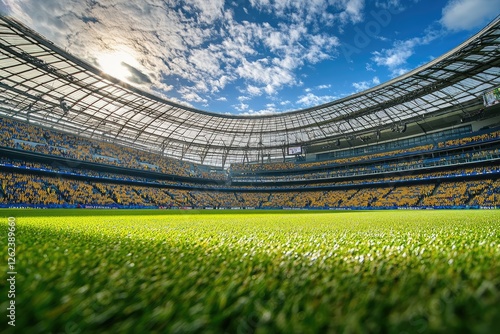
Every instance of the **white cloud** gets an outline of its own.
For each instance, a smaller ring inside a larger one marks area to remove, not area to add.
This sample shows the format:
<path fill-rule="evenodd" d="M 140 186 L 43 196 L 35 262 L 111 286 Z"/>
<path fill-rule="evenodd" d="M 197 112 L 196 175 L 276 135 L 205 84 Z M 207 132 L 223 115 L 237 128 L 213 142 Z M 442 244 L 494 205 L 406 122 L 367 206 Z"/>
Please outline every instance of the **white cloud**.
<path fill-rule="evenodd" d="M 240 65 L 236 68 L 236 72 L 240 77 L 256 83 L 265 85 L 264 91 L 271 95 L 277 88 L 286 85 L 293 84 L 294 80 L 294 73 L 278 65 L 268 65 L 265 58 L 254 61 L 249 61 L 244 58 Z"/>
<path fill-rule="evenodd" d="M 234 109 L 240 112 L 244 112 L 248 110 L 247 109 L 249 108 L 249 105 L 244 103 L 239 103 L 241 104 L 233 105 L 233 108 L 236 108 Z"/>
<path fill-rule="evenodd" d="M 272 95 L 276 93 L 276 89 L 274 85 L 269 84 L 264 87 L 264 91 L 269 95 Z"/>
<path fill-rule="evenodd" d="M 350 21 L 353 23 L 358 23 L 362 21 L 363 19 L 364 0 L 352 0 L 345 2 L 345 10 L 341 15 L 341 19 L 343 22 Z"/>
<path fill-rule="evenodd" d="M 126 54 L 135 61 L 126 63 L 132 66 L 134 72 L 130 82 L 144 90 L 161 94 L 172 100 L 177 92 L 189 104 L 216 100 L 230 83 L 239 85 L 244 93 L 251 96 L 269 95 L 274 96 L 285 87 L 302 85 L 296 74 L 299 69 L 335 57 L 339 41 L 337 37 L 315 28 L 319 24 L 340 24 L 342 16 L 346 22 L 358 22 L 363 18 L 364 0 L 303 0 L 299 1 L 281 0 L 252 0 L 250 10 L 257 8 L 273 15 L 272 24 L 264 22 L 235 21 L 231 6 L 223 0 L 186 0 L 181 7 L 176 0 L 115 0 L 111 3 L 103 1 L 15 0 L 1 0 L 9 13 L 71 53 L 97 66 L 97 60 L 107 54 Z M 125 61 L 117 59 L 118 64 Z"/>
<path fill-rule="evenodd" d="M 379 66 L 385 66 L 390 70 L 393 77 L 400 75 L 402 72 L 402 68 L 406 64 L 408 59 L 414 54 L 414 50 L 417 46 L 429 44 L 432 41 L 440 36 L 441 32 L 435 31 L 428 31 L 424 37 L 417 37 L 402 41 L 395 41 L 392 48 L 373 52 L 372 60 Z"/>
<path fill-rule="evenodd" d="M 405 8 L 401 0 L 378 0 L 375 2 L 375 6 L 381 8 L 386 9 L 390 9 L 394 11 L 403 11 Z"/>
<path fill-rule="evenodd" d="M 400 45 L 390 49 L 385 49 L 380 52 L 376 51 L 374 55 L 373 59 L 378 66 L 385 66 L 391 68 L 396 68 L 401 65 L 405 63 L 409 57 L 413 54 L 413 47 L 408 43 L 397 43 Z"/>
<path fill-rule="evenodd" d="M 262 94 L 262 92 L 261 88 L 252 85 L 248 85 L 247 87 L 247 91 L 250 95 L 254 96 L 258 96 Z"/>
<path fill-rule="evenodd" d="M 323 104 L 331 101 L 337 98 L 338 97 L 326 95 L 324 96 L 318 96 L 312 93 L 308 93 L 306 94 L 301 96 L 300 95 L 298 101 L 297 99 L 297 104 L 302 106 L 303 107 L 308 107 Z"/>
<path fill-rule="evenodd" d="M 442 17 L 440 21 L 443 26 L 450 30 L 469 30 L 485 24 L 485 22 L 492 19 L 500 13 L 500 0 L 450 0 L 442 11 Z"/>
<path fill-rule="evenodd" d="M 222 17 L 224 6 L 224 0 L 212 0 L 208 1 L 204 0 L 191 0 L 185 2 L 200 11 L 199 16 L 200 20 L 208 23 L 212 22 L 217 19 Z"/>
<path fill-rule="evenodd" d="M 372 64 L 368 63 L 366 63 L 365 68 L 368 72 L 369 71 L 375 72 L 375 69 L 373 69 Z"/>
<path fill-rule="evenodd" d="M 351 85 L 355 88 L 356 92 L 363 91 L 368 89 L 373 86 L 380 84 L 380 81 L 378 77 L 376 76 L 374 77 L 373 77 L 371 81 L 363 81 L 351 83 L 353 84 Z"/>
<path fill-rule="evenodd" d="M 337 37 L 327 36 L 323 34 L 319 35 L 310 35 L 310 46 L 306 52 L 304 58 L 309 62 L 313 64 L 323 60 L 328 59 L 332 57 L 329 52 L 336 47 L 340 45 L 340 43 Z"/>
<path fill-rule="evenodd" d="M 251 98 L 247 96 L 240 96 L 236 99 L 241 102 L 250 100 Z"/>
<path fill-rule="evenodd" d="M 392 76 L 395 77 L 400 76 L 410 71 L 410 69 L 403 67 L 395 69 L 392 72 Z"/>
<path fill-rule="evenodd" d="M 176 98 L 177 97 L 170 97 L 169 100 L 175 103 L 191 108 L 195 107 L 190 103 L 185 100 Z"/>
<path fill-rule="evenodd" d="M 368 89 L 370 86 L 368 82 L 366 81 L 362 81 L 360 82 L 356 82 L 352 84 L 356 91 L 362 91 Z"/>
<path fill-rule="evenodd" d="M 241 115 L 248 116 L 262 116 L 271 115 L 279 113 L 279 111 L 278 111 L 273 108 L 263 108 L 265 109 L 257 110 L 249 110 L 245 112 L 242 112 Z"/>
<path fill-rule="evenodd" d="M 192 51 L 188 59 L 192 65 L 197 71 L 201 71 L 213 77 L 219 77 L 223 74 L 217 55 L 220 55 L 220 52 L 214 52 L 208 49 L 197 49 Z"/>
<path fill-rule="evenodd" d="M 358 23 L 362 21 L 364 16 L 363 13 L 365 6 L 365 0 L 299 0 L 295 1 L 285 0 L 250 0 L 251 6 L 258 10 L 269 14 L 273 14 L 281 18 L 285 17 L 294 22 L 301 22 L 318 24 L 331 26 L 335 23 L 342 25 L 349 23 Z"/>
<path fill-rule="evenodd" d="M 187 101 L 194 102 L 203 103 L 207 103 L 207 99 L 205 99 L 199 96 L 198 94 L 188 87 L 184 87 L 180 89 L 179 92 L 182 96 L 183 99 Z"/>

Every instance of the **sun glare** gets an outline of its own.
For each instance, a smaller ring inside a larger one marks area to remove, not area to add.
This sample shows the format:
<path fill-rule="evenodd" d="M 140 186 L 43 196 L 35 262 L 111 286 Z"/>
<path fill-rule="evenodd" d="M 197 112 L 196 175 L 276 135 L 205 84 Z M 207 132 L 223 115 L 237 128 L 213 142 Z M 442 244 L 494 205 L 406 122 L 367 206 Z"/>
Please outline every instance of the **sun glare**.
<path fill-rule="evenodd" d="M 101 54 L 97 57 L 97 61 L 102 71 L 120 80 L 125 81 L 131 76 L 131 73 L 124 63 L 132 66 L 136 66 L 137 61 L 129 54 L 124 52 L 115 52 L 111 53 L 105 53 Z"/>

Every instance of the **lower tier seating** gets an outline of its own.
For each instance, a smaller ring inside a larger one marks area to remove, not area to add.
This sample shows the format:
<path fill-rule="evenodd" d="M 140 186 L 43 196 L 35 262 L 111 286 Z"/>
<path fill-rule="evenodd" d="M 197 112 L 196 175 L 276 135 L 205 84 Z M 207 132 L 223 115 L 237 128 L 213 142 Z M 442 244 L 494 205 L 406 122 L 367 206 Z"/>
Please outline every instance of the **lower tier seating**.
<path fill-rule="evenodd" d="M 311 191 L 274 191 L 264 190 L 257 192 L 238 191 L 175 189 L 167 187 L 153 187 L 79 180 L 58 177 L 4 172 L 0 172 L 0 206 L 11 206 L 76 207 L 194 207 L 198 208 L 211 207 L 293 208 L 385 208 L 408 207 L 446 207 L 483 206 L 492 207 L 500 205 L 500 179 L 494 178 L 475 180 L 454 179 L 438 182 L 434 181 L 418 184 L 402 184 L 337 190 Z"/>

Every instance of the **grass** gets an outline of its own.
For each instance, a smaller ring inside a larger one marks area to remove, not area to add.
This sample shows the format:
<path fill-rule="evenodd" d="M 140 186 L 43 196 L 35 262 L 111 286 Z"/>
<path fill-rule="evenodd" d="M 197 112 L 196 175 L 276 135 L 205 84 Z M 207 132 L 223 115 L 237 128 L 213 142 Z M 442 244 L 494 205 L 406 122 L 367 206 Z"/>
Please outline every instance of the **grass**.
<path fill-rule="evenodd" d="M 0 210 L 0 246 L 4 255 L 7 248 L 7 216 L 16 217 L 16 333 L 320 333 L 385 333 L 460 332 L 491 333 L 500 327 L 500 211 L 402 211 L 332 212 L 164 211 L 19 210 Z M 5 315 L 8 305 L 6 279 L 1 279 L 0 306 Z M 7 276 L 7 263 L 5 254 L 0 269 Z M 1 326 L 13 333 L 4 314 Z"/>

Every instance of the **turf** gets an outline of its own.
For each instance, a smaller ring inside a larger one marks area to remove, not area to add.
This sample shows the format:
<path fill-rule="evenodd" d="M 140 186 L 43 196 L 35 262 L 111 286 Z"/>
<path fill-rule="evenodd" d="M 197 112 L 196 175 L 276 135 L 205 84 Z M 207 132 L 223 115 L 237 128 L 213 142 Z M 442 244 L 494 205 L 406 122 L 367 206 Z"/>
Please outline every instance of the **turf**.
<path fill-rule="evenodd" d="M 301 212 L 295 211 L 250 212 L 246 211 L 134 211 L 49 210 L 0 210 L 0 245 L 4 255 L 7 248 L 8 216 L 16 217 L 16 328 L 8 326 L 5 315 L 8 304 L 6 279 L 1 279 L 0 306 L 4 314 L 0 327 L 7 333 L 264 333 L 387 333 L 460 332 L 491 333 L 500 327 L 500 210 L 438 211 Z M 6 255 L 0 269 L 7 276 Z"/>

